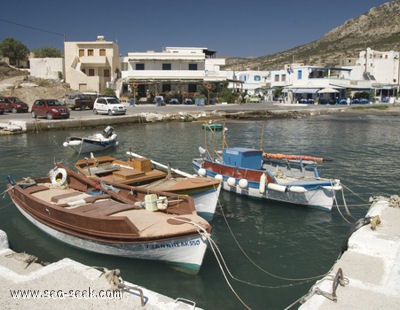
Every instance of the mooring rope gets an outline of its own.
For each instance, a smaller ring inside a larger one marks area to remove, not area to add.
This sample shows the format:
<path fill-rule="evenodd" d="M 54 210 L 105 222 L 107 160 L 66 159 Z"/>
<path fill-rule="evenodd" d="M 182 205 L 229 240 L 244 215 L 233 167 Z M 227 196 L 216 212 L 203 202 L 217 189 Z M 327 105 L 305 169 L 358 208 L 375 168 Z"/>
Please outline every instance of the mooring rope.
<path fill-rule="evenodd" d="M 219 205 L 225 222 L 232 237 L 240 250 L 244 256 L 248 259 L 251 264 L 261 271 L 272 277 L 282 280 L 289 281 L 301 281 L 301 283 L 296 283 L 297 286 L 298 285 L 309 282 L 311 281 L 325 276 L 326 274 L 303 278 L 291 278 L 278 275 L 266 270 L 253 261 L 245 251 L 237 239 L 225 216 L 222 205 Z M 296 285 L 294 284 L 275 286 L 270 286 L 256 285 L 252 284 L 255 286 L 265 287 L 272 288 L 279 288 L 293 286 Z M 238 279 L 233 277 L 235 279 L 241 282 L 243 282 L 249 284 L 248 282 L 241 280 Z"/>
<path fill-rule="evenodd" d="M 209 243 L 215 257 L 222 273 L 228 286 L 232 292 L 238 300 L 245 308 L 250 310 L 251 309 L 241 298 L 235 290 L 232 285 L 229 281 L 227 277 L 224 269 L 216 252 L 220 253 L 219 249 L 215 243 L 212 239 L 210 235 L 204 228 L 197 224 L 191 221 L 188 221 L 181 218 L 174 218 L 175 220 L 183 222 L 189 224 L 193 225 L 197 230 L 199 234 L 206 238 Z M 216 251 L 214 247 L 216 247 L 218 251 Z"/>

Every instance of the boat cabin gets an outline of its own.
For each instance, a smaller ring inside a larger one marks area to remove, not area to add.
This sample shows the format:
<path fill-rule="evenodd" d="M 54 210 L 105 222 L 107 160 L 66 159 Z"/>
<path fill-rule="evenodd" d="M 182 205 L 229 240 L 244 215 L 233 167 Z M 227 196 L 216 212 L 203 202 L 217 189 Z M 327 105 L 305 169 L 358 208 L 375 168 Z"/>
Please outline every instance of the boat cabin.
<path fill-rule="evenodd" d="M 233 148 L 225 148 L 223 151 L 223 160 L 224 164 L 243 168 L 252 169 L 259 169 L 262 167 L 263 159 L 263 151 L 261 150 L 247 148 L 235 147 Z"/>

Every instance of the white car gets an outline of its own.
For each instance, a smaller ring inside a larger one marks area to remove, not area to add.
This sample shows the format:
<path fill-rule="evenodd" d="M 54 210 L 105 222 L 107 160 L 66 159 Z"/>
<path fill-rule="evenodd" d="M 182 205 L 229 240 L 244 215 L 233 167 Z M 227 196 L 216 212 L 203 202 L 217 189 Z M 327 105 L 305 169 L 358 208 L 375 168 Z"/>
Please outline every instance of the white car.
<path fill-rule="evenodd" d="M 93 112 L 96 114 L 120 115 L 122 115 L 126 114 L 127 109 L 125 105 L 121 103 L 120 102 L 116 97 L 99 97 L 94 101 Z"/>

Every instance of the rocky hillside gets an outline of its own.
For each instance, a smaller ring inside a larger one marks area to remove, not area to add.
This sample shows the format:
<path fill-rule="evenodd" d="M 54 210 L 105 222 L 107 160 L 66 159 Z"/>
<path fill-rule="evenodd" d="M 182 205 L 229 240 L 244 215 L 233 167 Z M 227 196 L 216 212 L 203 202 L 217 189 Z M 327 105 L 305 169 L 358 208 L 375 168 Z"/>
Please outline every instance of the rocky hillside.
<path fill-rule="evenodd" d="M 58 99 L 62 98 L 67 94 L 71 92 L 71 90 L 68 85 L 59 81 L 38 79 L 30 77 L 26 71 L 13 68 L 4 63 L 0 63 L 0 96 L 15 96 L 17 97 L 31 106 L 36 99 L 43 98 L 54 98 Z"/>
<path fill-rule="evenodd" d="M 319 40 L 282 52 L 271 55 L 248 59 L 229 58 L 226 62 L 225 70 L 233 69 L 238 70 L 243 70 L 247 68 L 264 70 L 273 69 L 280 69 L 285 64 L 291 63 L 294 58 L 297 63 L 304 63 L 305 65 L 338 66 L 343 65 L 347 59 L 358 58 L 359 52 L 368 47 L 379 51 L 400 50 L 400 0 L 395 0 L 384 4 L 378 7 L 372 8 L 366 13 L 360 16 L 347 21 L 342 25 L 332 30 Z"/>

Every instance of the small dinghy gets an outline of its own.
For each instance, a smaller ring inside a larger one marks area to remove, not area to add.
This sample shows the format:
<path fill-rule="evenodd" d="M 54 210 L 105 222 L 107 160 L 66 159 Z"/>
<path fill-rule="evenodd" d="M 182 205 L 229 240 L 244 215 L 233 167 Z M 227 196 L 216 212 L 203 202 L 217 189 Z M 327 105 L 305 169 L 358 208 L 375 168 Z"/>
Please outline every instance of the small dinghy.
<path fill-rule="evenodd" d="M 117 135 L 114 131 L 114 127 L 108 126 L 100 133 L 96 133 L 92 135 L 86 137 L 82 137 L 72 136 L 67 138 L 63 145 L 65 147 L 69 147 L 73 149 L 79 153 L 84 153 L 100 151 L 114 147 L 118 146 Z"/>

